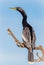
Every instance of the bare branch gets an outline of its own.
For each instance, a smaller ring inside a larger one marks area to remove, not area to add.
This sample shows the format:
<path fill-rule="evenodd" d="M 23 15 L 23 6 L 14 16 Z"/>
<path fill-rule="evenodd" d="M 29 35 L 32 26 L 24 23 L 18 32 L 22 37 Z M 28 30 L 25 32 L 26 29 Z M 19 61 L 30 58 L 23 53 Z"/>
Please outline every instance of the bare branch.
<path fill-rule="evenodd" d="M 38 53 L 36 54 L 39 59 L 35 59 L 34 62 L 39 62 L 44 61 L 44 50 L 42 46 L 41 45 L 39 46 L 34 48 L 34 50 L 40 50 L 42 54 L 42 57 L 39 56 Z M 8 33 L 12 36 L 15 41 L 17 45 L 18 46 L 22 48 L 24 48 L 24 47 L 28 49 L 24 44 L 25 43 L 21 43 L 15 36 L 10 29 L 8 29 Z"/>
<path fill-rule="evenodd" d="M 41 45 L 37 47 L 35 47 L 35 50 L 40 50 L 42 54 L 41 58 L 38 54 L 39 53 L 36 54 L 39 59 L 36 59 L 33 61 L 38 62 L 44 61 L 44 50 L 42 46 Z"/>
<path fill-rule="evenodd" d="M 19 41 L 15 36 L 10 29 L 8 29 L 8 33 L 12 36 L 15 41 L 17 45 L 17 46 L 22 47 L 24 47 L 24 44 Z"/>

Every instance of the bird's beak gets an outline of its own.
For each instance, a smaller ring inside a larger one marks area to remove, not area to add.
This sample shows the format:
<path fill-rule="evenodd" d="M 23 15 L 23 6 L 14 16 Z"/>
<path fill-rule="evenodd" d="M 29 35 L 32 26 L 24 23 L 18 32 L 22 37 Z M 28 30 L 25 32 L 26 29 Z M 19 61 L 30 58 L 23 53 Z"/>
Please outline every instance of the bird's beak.
<path fill-rule="evenodd" d="M 16 10 L 16 8 L 10 8 L 8 9 L 15 10 Z"/>

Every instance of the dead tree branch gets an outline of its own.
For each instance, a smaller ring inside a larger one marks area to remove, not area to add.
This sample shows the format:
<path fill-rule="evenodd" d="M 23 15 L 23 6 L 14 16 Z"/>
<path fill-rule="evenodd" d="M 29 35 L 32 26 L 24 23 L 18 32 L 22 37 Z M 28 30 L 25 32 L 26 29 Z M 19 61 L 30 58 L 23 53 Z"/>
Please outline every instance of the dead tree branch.
<path fill-rule="evenodd" d="M 41 45 L 39 46 L 34 48 L 34 50 L 40 50 L 42 53 L 42 57 L 39 56 L 38 53 L 36 54 L 39 59 L 35 59 L 34 62 L 39 62 L 44 61 L 44 50 L 42 46 Z M 18 46 L 23 48 L 25 47 L 28 48 L 23 44 L 25 43 L 21 43 L 15 36 L 10 29 L 8 29 L 8 33 L 12 36 Z"/>
<path fill-rule="evenodd" d="M 17 46 L 22 47 L 24 47 L 24 44 L 19 41 L 15 36 L 10 29 L 7 30 L 8 32 L 13 38 L 17 45 Z"/>
<path fill-rule="evenodd" d="M 41 58 L 38 54 L 37 52 L 36 56 L 37 55 L 39 59 L 36 59 L 33 61 L 37 62 L 44 61 L 44 50 L 42 46 L 41 45 L 37 47 L 35 47 L 35 50 L 40 50 L 42 54 Z"/>

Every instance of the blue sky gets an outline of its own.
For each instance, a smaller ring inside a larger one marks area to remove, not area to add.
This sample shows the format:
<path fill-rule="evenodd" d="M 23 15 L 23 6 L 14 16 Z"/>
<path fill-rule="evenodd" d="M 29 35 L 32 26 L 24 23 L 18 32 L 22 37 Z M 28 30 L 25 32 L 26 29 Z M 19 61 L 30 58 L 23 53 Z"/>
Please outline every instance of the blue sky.
<path fill-rule="evenodd" d="M 37 46 L 41 44 L 44 48 L 44 0 L 23 0 L 25 1 L 21 0 L 0 0 L 0 65 L 29 65 L 28 62 L 27 58 L 28 60 L 28 50 L 24 48 L 25 49 L 18 48 L 16 45 L 16 44 L 11 36 L 8 35 L 7 30 L 9 27 L 11 29 L 18 39 L 22 42 L 21 36 L 22 32 L 22 26 L 21 21 L 22 23 L 22 17 L 20 13 L 16 11 L 9 10 L 9 7 L 18 7 L 16 6 L 22 7 L 25 11 L 27 15 L 28 19 L 27 17 L 28 24 L 29 22 L 33 27 L 35 31 L 37 40 L 36 39 L 36 44 Z M 43 65 L 44 65 L 44 63 L 42 62 L 38 63 L 34 63 L 33 65 L 38 65 L 36 64 Z"/>

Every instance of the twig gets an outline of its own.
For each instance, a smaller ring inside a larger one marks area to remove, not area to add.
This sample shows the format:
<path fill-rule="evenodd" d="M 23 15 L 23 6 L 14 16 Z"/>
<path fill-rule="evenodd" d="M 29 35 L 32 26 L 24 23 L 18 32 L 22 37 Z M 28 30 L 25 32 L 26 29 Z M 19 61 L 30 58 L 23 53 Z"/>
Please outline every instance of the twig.
<path fill-rule="evenodd" d="M 37 62 L 44 61 L 44 50 L 42 46 L 41 45 L 37 47 L 35 47 L 35 50 L 40 50 L 42 52 L 42 56 L 40 57 L 37 52 L 36 56 L 37 55 L 39 59 L 36 59 L 33 61 Z"/>

